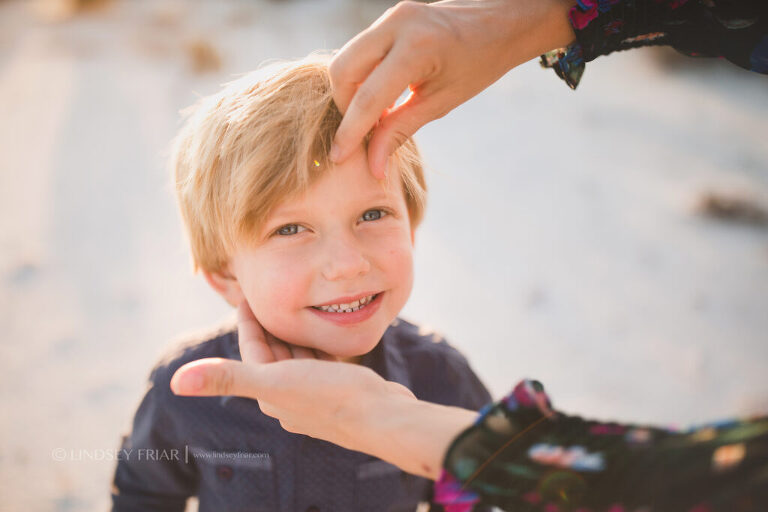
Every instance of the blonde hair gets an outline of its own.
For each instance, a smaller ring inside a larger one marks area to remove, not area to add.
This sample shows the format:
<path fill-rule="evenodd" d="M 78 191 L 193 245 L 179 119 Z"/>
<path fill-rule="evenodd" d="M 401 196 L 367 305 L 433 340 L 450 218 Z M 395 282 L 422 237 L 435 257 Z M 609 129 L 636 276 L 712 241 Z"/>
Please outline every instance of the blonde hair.
<path fill-rule="evenodd" d="M 217 94 L 203 98 L 186 112 L 188 117 L 174 143 L 171 160 L 177 198 L 190 243 L 195 270 L 219 271 L 225 267 L 236 242 L 258 230 L 270 211 L 286 196 L 306 190 L 330 165 L 328 152 L 342 116 L 333 102 L 328 71 L 329 56 L 316 54 L 287 64 L 265 77 L 265 70 L 256 71 L 228 84 Z M 419 151 L 410 137 L 392 156 L 399 170 L 412 227 L 417 226 L 423 215 L 426 199 L 426 187 Z"/>

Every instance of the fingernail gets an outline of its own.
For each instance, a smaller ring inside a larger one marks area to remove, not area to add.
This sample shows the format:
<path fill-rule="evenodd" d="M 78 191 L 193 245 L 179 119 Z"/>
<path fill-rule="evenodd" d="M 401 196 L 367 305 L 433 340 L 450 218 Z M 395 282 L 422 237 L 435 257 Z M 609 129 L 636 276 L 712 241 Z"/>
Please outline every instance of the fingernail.
<path fill-rule="evenodd" d="M 336 144 L 332 144 L 329 154 L 329 158 L 333 163 L 337 163 L 339 159 L 341 156 L 341 148 Z"/>

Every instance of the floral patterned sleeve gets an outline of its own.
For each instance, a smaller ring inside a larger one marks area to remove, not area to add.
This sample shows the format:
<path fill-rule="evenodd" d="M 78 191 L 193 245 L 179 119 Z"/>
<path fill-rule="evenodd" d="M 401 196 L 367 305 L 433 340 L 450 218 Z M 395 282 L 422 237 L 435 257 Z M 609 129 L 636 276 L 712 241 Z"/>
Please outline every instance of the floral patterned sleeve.
<path fill-rule="evenodd" d="M 768 75 L 768 1 L 764 0 L 578 0 L 568 15 L 577 40 L 566 48 L 551 51 L 541 57 L 542 65 L 553 69 L 574 90 L 578 84 L 584 71 L 585 63 L 615 51 L 650 45 L 669 45 L 690 56 L 722 57 L 748 70 Z"/>
<path fill-rule="evenodd" d="M 442 475 L 435 487 L 435 501 L 445 507 L 446 512 L 467 512 L 478 504 L 495 506 L 508 511 L 534 512 L 740 512 L 768 510 L 768 416 L 746 420 L 716 423 L 681 432 L 649 427 L 595 422 L 553 411 L 541 383 L 528 380 L 522 382 L 503 400 L 484 409 L 475 423 L 456 438 L 447 452 Z"/>

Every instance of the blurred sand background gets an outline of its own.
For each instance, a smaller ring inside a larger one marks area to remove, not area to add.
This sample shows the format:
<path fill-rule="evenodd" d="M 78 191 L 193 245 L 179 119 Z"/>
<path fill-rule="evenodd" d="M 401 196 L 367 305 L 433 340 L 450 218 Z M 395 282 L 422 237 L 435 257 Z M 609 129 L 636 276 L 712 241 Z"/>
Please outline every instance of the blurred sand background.
<path fill-rule="evenodd" d="M 768 409 L 768 231 L 763 213 L 768 207 L 768 79 L 719 61 L 683 59 L 670 50 L 641 50 L 591 62 L 576 93 L 533 62 L 516 69 L 483 94 L 419 133 L 431 190 L 427 218 L 417 238 L 417 281 L 404 317 L 436 327 L 464 351 L 497 398 L 522 376 L 542 379 L 559 408 L 599 418 L 681 425 Z M 267 59 L 299 57 L 318 48 L 335 49 L 377 17 L 389 4 L 381 1 L 128 1 L 98 2 L 81 12 L 60 2 L 0 1 L 0 443 L 0 511 L 86 511 L 107 509 L 112 460 L 54 459 L 54 449 L 95 452 L 116 448 L 143 391 L 148 372 L 163 348 L 180 334 L 208 327 L 231 313 L 191 270 L 164 164 L 168 145 L 178 126 L 178 110 Z M 716 197 L 702 210 L 707 193 L 736 198 L 746 204 L 721 205 Z M 735 210 L 735 222 L 704 214 Z"/>

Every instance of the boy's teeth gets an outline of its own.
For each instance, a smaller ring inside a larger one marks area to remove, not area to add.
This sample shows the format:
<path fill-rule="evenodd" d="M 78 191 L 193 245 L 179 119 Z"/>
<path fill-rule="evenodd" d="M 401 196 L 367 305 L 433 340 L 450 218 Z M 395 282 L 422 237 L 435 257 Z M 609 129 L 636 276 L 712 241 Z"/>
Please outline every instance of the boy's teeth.
<path fill-rule="evenodd" d="M 358 300 L 356 300 L 350 303 L 328 305 L 326 306 L 318 306 L 315 308 L 323 311 L 337 313 L 348 313 L 356 311 L 366 306 L 372 300 L 374 296 L 364 297 Z"/>

